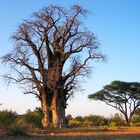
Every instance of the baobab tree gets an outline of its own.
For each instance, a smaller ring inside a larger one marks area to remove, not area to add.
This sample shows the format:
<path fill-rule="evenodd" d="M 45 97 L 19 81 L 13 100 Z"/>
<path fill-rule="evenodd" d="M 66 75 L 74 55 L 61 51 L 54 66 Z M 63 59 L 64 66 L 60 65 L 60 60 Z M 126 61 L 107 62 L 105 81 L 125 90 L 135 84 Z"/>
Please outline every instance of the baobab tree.
<path fill-rule="evenodd" d="M 91 66 L 90 64 L 94 62 L 94 60 L 104 60 L 105 56 L 99 51 L 99 47 L 95 37 L 93 33 L 85 29 L 81 21 L 82 17 L 86 16 L 87 11 L 77 5 L 73 5 L 69 10 L 59 6 L 52 6 L 46 7 L 38 12 L 32 14 L 34 15 L 28 20 L 23 21 L 23 23 L 18 26 L 17 30 L 11 37 L 13 44 L 13 50 L 9 53 L 2 57 L 2 62 L 9 65 L 11 69 L 9 73 L 8 72 L 3 76 L 10 82 L 14 82 L 19 85 L 24 87 L 25 90 L 24 93 L 29 94 L 34 94 L 41 102 L 41 106 L 43 114 L 43 118 L 42 123 L 44 127 L 48 127 L 52 121 L 54 127 L 59 127 L 60 125 L 64 125 L 65 119 L 65 112 L 67 101 L 78 87 L 80 81 L 80 77 L 85 76 L 89 73 Z"/>

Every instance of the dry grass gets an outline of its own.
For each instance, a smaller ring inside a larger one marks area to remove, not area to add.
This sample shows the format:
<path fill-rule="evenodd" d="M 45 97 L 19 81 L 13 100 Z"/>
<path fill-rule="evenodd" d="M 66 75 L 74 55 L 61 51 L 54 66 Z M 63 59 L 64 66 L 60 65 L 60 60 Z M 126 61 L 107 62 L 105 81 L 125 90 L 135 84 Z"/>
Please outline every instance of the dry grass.
<path fill-rule="evenodd" d="M 127 127 L 115 128 L 97 127 L 93 127 L 95 128 L 90 127 L 88 128 L 76 128 L 60 129 L 42 130 L 41 129 L 37 130 L 32 130 L 30 131 L 28 136 L 16 136 L 6 135 L 7 132 L 0 132 L 0 140 L 37 140 L 140 140 L 140 127 Z"/>

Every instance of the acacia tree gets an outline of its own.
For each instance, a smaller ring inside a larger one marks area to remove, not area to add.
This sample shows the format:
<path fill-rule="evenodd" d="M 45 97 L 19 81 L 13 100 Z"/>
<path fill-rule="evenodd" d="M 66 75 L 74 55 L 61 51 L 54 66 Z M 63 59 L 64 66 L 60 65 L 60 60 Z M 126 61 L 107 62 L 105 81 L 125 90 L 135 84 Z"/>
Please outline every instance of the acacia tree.
<path fill-rule="evenodd" d="M 103 86 L 105 87 L 101 90 L 95 93 L 88 96 L 91 100 L 99 100 L 104 102 L 108 105 L 113 107 L 118 110 L 123 114 L 127 125 L 129 126 L 132 118 L 137 109 L 140 105 L 140 83 L 134 82 L 130 82 L 114 81 L 109 85 Z"/>
<path fill-rule="evenodd" d="M 10 37 L 14 42 L 13 49 L 11 52 L 2 57 L 2 62 L 7 64 L 11 67 L 10 72 L 3 76 L 10 82 L 14 82 L 25 88 L 24 93 L 29 94 L 33 94 L 38 97 L 41 102 L 41 106 L 43 114 L 43 118 L 42 123 L 44 127 L 48 127 L 52 121 L 54 127 L 58 127 L 64 124 L 65 120 L 65 113 L 66 103 L 70 96 L 72 95 L 79 85 L 80 77 L 85 76 L 89 73 L 90 68 L 89 62 L 95 60 L 102 60 L 105 58 L 99 50 L 99 47 L 95 37 L 90 31 L 86 30 L 80 20 L 86 15 L 87 11 L 77 5 L 73 5 L 69 10 L 59 6 L 50 6 L 44 8 L 38 12 L 34 13 L 32 17 L 28 20 L 26 20 L 18 26 L 17 31 Z"/>

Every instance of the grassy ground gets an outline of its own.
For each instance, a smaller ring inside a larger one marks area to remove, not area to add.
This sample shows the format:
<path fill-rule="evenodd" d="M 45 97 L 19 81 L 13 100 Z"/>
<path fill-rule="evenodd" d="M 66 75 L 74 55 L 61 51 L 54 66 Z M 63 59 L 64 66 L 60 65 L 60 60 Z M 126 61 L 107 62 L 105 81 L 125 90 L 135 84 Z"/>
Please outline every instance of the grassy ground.
<path fill-rule="evenodd" d="M 95 127 L 93 128 L 77 128 L 61 129 L 49 130 L 32 130 L 29 134 L 31 135 L 25 136 L 15 136 L 9 135 L 2 133 L 1 132 L 0 139 L 1 140 L 140 140 L 140 127 L 134 127 L 126 128 L 128 127 L 122 128 L 103 128 Z"/>

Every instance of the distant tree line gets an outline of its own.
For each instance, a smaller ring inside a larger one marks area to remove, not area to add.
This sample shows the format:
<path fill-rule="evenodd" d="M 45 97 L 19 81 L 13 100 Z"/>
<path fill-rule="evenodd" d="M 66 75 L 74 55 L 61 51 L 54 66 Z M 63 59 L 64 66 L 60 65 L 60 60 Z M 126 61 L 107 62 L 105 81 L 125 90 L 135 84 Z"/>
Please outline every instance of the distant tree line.
<path fill-rule="evenodd" d="M 28 109 L 26 113 L 22 115 L 18 115 L 16 112 L 5 110 L 0 111 L 0 129 L 2 128 L 7 129 L 15 127 L 17 129 L 21 128 L 26 129 L 42 128 L 42 122 L 41 124 L 42 117 L 42 113 L 41 108 L 37 108 L 33 111 L 29 110 Z M 113 116 L 109 117 L 108 118 L 103 116 L 97 115 L 91 115 L 82 117 L 82 116 L 73 117 L 70 114 L 66 116 L 68 127 L 84 127 L 91 126 L 89 127 L 96 126 L 103 126 L 112 127 L 125 126 L 126 124 L 124 119 L 123 116 L 117 113 Z M 138 108 L 132 118 L 131 123 L 132 126 L 140 126 L 140 108 Z"/>
<path fill-rule="evenodd" d="M 125 121 L 125 119 L 122 114 L 117 113 L 116 114 L 109 117 L 105 117 L 100 115 L 92 115 L 81 117 L 83 116 L 72 117 L 70 114 L 66 116 L 68 122 L 68 126 L 71 127 L 75 127 L 82 126 L 80 127 L 93 126 L 106 126 L 110 127 L 125 126 L 127 125 Z M 133 126 L 140 126 L 140 108 L 138 108 L 134 114 L 131 120 L 130 124 Z"/>

